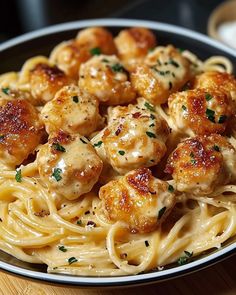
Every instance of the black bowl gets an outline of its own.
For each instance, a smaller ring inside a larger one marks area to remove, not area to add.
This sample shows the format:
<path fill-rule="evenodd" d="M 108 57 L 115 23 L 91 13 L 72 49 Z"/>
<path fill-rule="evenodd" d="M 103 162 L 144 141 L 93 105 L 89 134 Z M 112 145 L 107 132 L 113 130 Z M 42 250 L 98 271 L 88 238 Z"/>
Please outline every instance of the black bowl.
<path fill-rule="evenodd" d="M 190 50 L 201 59 L 205 59 L 213 55 L 222 55 L 230 59 L 235 66 L 236 64 L 236 51 L 220 43 L 201 34 L 175 26 L 156 22 L 136 20 L 112 19 L 99 19 L 95 20 L 81 21 L 58 25 L 47 28 L 23 35 L 0 45 L 0 73 L 11 71 L 18 71 L 27 59 L 36 55 L 48 55 L 55 45 L 62 41 L 74 38 L 77 33 L 80 29 L 92 26 L 102 26 L 106 27 L 115 35 L 123 28 L 135 26 L 147 27 L 157 34 L 158 43 L 162 45 L 173 44 L 178 47 Z M 229 240 L 221 249 L 210 252 L 197 258 L 192 262 L 186 265 L 180 266 L 176 266 L 160 271 L 155 271 L 144 274 L 114 277 L 83 277 L 59 274 L 47 274 L 46 270 L 46 266 L 23 262 L 1 251 L 0 252 L 0 268 L 5 271 L 30 279 L 38 280 L 47 283 L 62 285 L 92 287 L 130 286 L 157 282 L 176 277 L 204 268 L 232 255 L 236 252 L 236 244 L 233 240 Z"/>

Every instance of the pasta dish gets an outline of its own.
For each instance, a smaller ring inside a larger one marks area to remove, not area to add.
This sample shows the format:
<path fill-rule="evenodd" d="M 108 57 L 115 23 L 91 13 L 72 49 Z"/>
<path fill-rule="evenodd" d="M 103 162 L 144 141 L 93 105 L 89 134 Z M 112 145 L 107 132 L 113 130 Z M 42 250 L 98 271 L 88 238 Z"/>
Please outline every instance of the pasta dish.
<path fill-rule="evenodd" d="M 129 28 L 121 30 L 115 38 L 106 28 L 92 27 L 81 30 L 74 39 L 60 43 L 52 51 L 49 56 L 36 56 L 26 60 L 19 72 L 14 71 L 0 74 L 0 249 L 22 261 L 39 264 L 46 264 L 49 273 L 59 273 L 83 276 L 109 276 L 130 275 L 155 270 L 160 271 L 170 264 L 182 265 L 208 250 L 220 248 L 223 243 L 236 235 L 236 82 L 231 61 L 222 56 L 213 56 L 203 61 L 190 51 L 170 45 L 159 44 L 154 33 L 145 28 Z"/>

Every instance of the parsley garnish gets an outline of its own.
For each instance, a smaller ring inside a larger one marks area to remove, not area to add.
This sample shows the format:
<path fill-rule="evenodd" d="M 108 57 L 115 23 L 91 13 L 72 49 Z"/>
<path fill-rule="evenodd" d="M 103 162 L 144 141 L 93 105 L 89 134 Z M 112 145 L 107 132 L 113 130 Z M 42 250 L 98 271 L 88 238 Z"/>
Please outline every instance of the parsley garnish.
<path fill-rule="evenodd" d="M 173 86 L 171 81 L 169 81 L 169 90 L 171 90 Z"/>
<path fill-rule="evenodd" d="M 3 88 L 2 87 L 2 92 L 7 95 L 9 94 L 9 90 L 11 90 L 7 87 Z"/>
<path fill-rule="evenodd" d="M 147 102 L 145 102 L 144 105 L 146 108 L 152 112 L 155 112 L 155 109 L 153 105 Z"/>
<path fill-rule="evenodd" d="M 52 177 L 55 178 L 55 179 L 57 182 L 61 180 L 62 178 L 62 176 L 60 174 L 62 173 L 62 169 L 58 168 L 54 168 L 53 170 Z"/>
<path fill-rule="evenodd" d="M 80 138 L 80 140 L 83 144 L 87 144 L 87 143 L 84 139 Z"/>
<path fill-rule="evenodd" d="M 21 169 L 17 169 L 16 171 L 15 180 L 20 183 L 21 181 L 22 183 L 22 180 Z"/>
<path fill-rule="evenodd" d="M 164 207 L 160 209 L 158 213 L 158 220 L 162 217 L 166 210 L 166 207 Z"/>
<path fill-rule="evenodd" d="M 156 135 L 153 133 L 149 131 L 146 132 L 146 133 L 148 137 L 152 138 L 156 138 Z"/>
<path fill-rule="evenodd" d="M 72 265 L 70 264 L 74 263 L 78 261 L 75 257 L 70 257 L 68 260 L 69 265 Z"/>
<path fill-rule="evenodd" d="M 113 65 L 112 64 L 111 69 L 115 72 L 125 72 L 125 70 L 123 66 L 121 64 L 117 63 Z"/>
<path fill-rule="evenodd" d="M 67 252 L 67 249 L 62 245 L 57 247 L 59 248 L 58 249 L 63 252 Z"/>
<path fill-rule="evenodd" d="M 98 141 L 98 142 L 94 144 L 94 147 L 101 147 L 101 146 L 103 142 L 102 141 Z"/>
<path fill-rule="evenodd" d="M 155 46 L 154 48 L 150 48 L 148 49 L 148 53 L 152 52 L 153 50 L 154 52 Z"/>
<path fill-rule="evenodd" d="M 58 143 L 53 143 L 52 145 L 53 149 L 61 152 L 66 152 L 66 150 L 63 146 Z"/>
<path fill-rule="evenodd" d="M 210 101 L 213 97 L 208 93 L 205 94 L 205 99 L 208 101 Z"/>
<path fill-rule="evenodd" d="M 219 118 L 218 123 L 220 124 L 224 123 L 227 119 L 227 116 L 225 115 L 221 115 Z"/>
<path fill-rule="evenodd" d="M 82 225 L 82 221 L 81 220 L 77 220 L 77 225 Z"/>
<path fill-rule="evenodd" d="M 171 59 L 170 59 L 169 63 L 177 68 L 179 67 L 179 65 L 175 60 Z"/>
<path fill-rule="evenodd" d="M 73 101 L 76 103 L 80 102 L 79 101 L 79 99 L 77 95 L 76 95 L 72 97 Z"/>
<path fill-rule="evenodd" d="M 148 126 L 150 127 L 154 127 L 156 125 L 153 123 Z"/>
<path fill-rule="evenodd" d="M 189 83 L 188 81 L 182 88 L 181 91 L 186 91 L 190 89 L 188 82 Z"/>
<path fill-rule="evenodd" d="M 0 140 L 4 139 L 4 135 L 2 133 L 0 136 Z"/>
<path fill-rule="evenodd" d="M 158 70 L 156 67 L 157 66 L 152 66 L 151 68 L 156 72 L 161 75 L 164 76 L 165 74 L 165 72 L 163 71 Z"/>
<path fill-rule="evenodd" d="M 214 144 L 213 148 L 215 151 L 220 152 L 220 150 L 219 146 L 215 145 Z"/>
<path fill-rule="evenodd" d="M 185 49 L 181 48 L 178 48 L 178 50 L 181 54 Z"/>
<path fill-rule="evenodd" d="M 171 192 L 175 191 L 174 190 L 174 187 L 171 185 L 168 186 L 168 191 Z"/>
<path fill-rule="evenodd" d="M 153 121 L 156 117 L 152 114 L 151 113 L 150 117 Z"/>
<path fill-rule="evenodd" d="M 99 47 L 95 47 L 95 48 L 90 49 L 90 54 L 93 55 L 100 55 L 101 53 L 101 49 Z"/>
<path fill-rule="evenodd" d="M 215 123 L 215 111 L 211 110 L 207 108 L 206 111 L 206 115 L 209 120 L 214 123 Z"/>
<path fill-rule="evenodd" d="M 105 58 L 101 60 L 103 61 L 102 62 L 108 63 L 109 61 L 109 60 Z"/>
<path fill-rule="evenodd" d="M 125 153 L 125 151 L 121 150 L 119 150 L 118 153 L 123 156 Z"/>
<path fill-rule="evenodd" d="M 185 264 L 189 262 L 189 259 L 193 256 L 193 252 L 184 251 L 185 255 L 185 256 L 180 257 L 177 262 L 180 266 Z"/>
<path fill-rule="evenodd" d="M 187 109 L 185 105 L 182 105 L 182 109 L 185 111 Z"/>
<path fill-rule="evenodd" d="M 197 164 L 196 163 L 195 157 L 193 152 L 190 153 L 191 160 L 189 161 L 193 164 Z"/>

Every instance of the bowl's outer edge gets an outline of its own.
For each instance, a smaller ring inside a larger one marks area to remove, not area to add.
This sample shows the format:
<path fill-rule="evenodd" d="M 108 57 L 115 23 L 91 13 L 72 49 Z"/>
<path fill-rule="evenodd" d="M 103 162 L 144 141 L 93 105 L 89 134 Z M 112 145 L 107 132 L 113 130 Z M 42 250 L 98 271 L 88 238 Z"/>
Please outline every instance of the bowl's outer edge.
<path fill-rule="evenodd" d="M 18 276 L 22 276 L 34 280 L 39 280 L 46 283 L 64 285 L 86 287 L 101 287 L 124 286 L 147 284 L 181 276 L 205 268 L 222 260 L 232 255 L 236 252 L 236 243 L 234 243 L 214 253 L 185 265 L 161 271 L 135 275 L 131 275 L 115 277 L 83 277 L 64 275 L 49 274 L 25 269 L 4 262 L 0 262 L 0 269 Z M 173 33 L 188 38 L 194 39 L 223 51 L 236 59 L 236 51 L 225 45 L 202 34 L 183 28 L 173 25 L 151 21 L 123 19 L 94 19 L 90 20 L 78 21 L 56 25 L 28 33 L 10 40 L 4 43 L 0 44 L 0 53 L 3 51 L 16 45 L 36 38 L 54 33 L 93 26 L 116 27 L 130 27 L 135 26 L 146 27 L 153 30 L 157 30 L 169 33 Z"/>

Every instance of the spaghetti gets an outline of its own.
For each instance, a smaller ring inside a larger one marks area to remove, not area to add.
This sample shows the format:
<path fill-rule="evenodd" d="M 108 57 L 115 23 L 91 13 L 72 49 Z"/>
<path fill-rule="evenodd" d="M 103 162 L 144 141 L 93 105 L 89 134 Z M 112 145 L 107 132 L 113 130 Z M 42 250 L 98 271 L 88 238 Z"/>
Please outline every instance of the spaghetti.
<path fill-rule="evenodd" d="M 217 248 L 236 234 L 236 186 L 233 181 L 227 184 L 220 184 L 210 193 L 206 195 L 199 195 L 186 192 L 176 191 L 176 182 L 163 175 L 163 180 L 175 191 L 176 199 L 171 211 L 164 221 L 153 230 L 149 232 L 131 231 L 128 223 L 123 220 L 114 220 L 104 213 L 104 204 L 98 196 L 101 185 L 98 181 L 89 191 L 76 198 L 68 198 L 42 179 L 39 169 L 39 163 L 37 159 L 24 161 L 15 171 L 15 166 L 8 166 L 1 156 L 0 189 L 0 249 L 21 260 L 31 263 L 40 263 L 48 265 L 48 272 L 87 276 L 114 276 L 140 273 L 156 269 L 161 270 L 164 266 L 176 262 L 182 264 L 191 260 L 192 256 L 196 256 L 210 249 Z M 66 43 L 62 46 L 58 46 L 51 56 L 50 61 L 45 57 L 35 57 L 25 62 L 20 73 L 12 72 L 0 76 L 0 84 L 3 91 L 1 95 L 1 104 L 3 109 L 5 104 L 19 97 L 24 100 L 30 101 L 40 112 L 44 108 L 45 100 L 32 99 L 31 88 L 31 72 L 39 64 L 45 64 L 49 67 L 54 67 L 61 49 Z M 232 65 L 228 59 L 216 56 L 203 61 L 199 60 L 193 53 L 186 50 L 181 55 L 190 62 L 191 77 L 203 72 L 214 71 L 232 73 Z M 155 110 L 168 124 L 175 131 L 170 136 L 166 154 L 159 165 L 163 165 L 168 156 L 182 139 L 188 137 L 179 133 L 166 105 L 156 105 Z M 38 142 L 29 154 L 34 154 L 41 149 L 42 144 L 50 144 L 57 149 L 55 153 L 63 153 L 67 145 L 53 139 L 49 133 L 49 142 Z M 104 118 L 98 123 L 89 137 L 94 146 L 98 149 L 103 144 L 104 135 L 98 135 L 98 130 L 104 127 Z M 113 172 L 122 171 L 111 161 L 106 163 L 108 156 L 97 151 L 98 155 L 103 161 L 104 168 Z M 102 54 L 102 44 L 98 44 L 95 54 L 90 55 L 89 59 L 95 58 L 97 54 Z M 49 85 L 47 91 L 54 96 L 58 89 L 50 88 L 50 77 L 45 80 Z M 116 64 L 117 73 L 122 81 L 126 79 L 124 70 L 119 70 Z M 111 173 L 113 179 L 121 179 L 124 173 Z M 70 77 L 68 83 L 76 84 L 78 78 Z M 115 113 L 109 118 L 105 110 L 109 125 L 115 117 Z M 83 144 L 89 144 L 87 138 L 79 137 Z M 127 151 L 119 150 L 119 156 L 128 155 Z M 57 172 L 62 173 L 64 168 L 57 166 Z M 231 137 L 230 142 L 235 148 L 235 141 Z M 141 168 L 153 166 L 142 163 Z M 104 61 L 108 64 L 109 57 L 103 57 Z M 154 133 L 149 132 L 148 136 L 152 139 Z M 74 95 L 74 103 L 80 99 Z M 145 102 L 146 106 L 150 109 L 152 105 Z M 102 174 L 103 182 L 107 175 Z M 158 52 L 162 51 L 164 47 L 160 47 Z M 126 65 L 133 69 L 134 65 Z M 48 69 L 42 75 L 47 75 Z M 63 81 L 59 87 L 64 87 Z M 138 117 L 138 111 L 133 114 Z M 116 131 L 117 137 L 121 131 Z M 147 52 L 141 53 L 146 57 Z M 59 77 L 53 73 L 55 79 Z M 3 144 L 0 149 L 5 149 Z"/>

